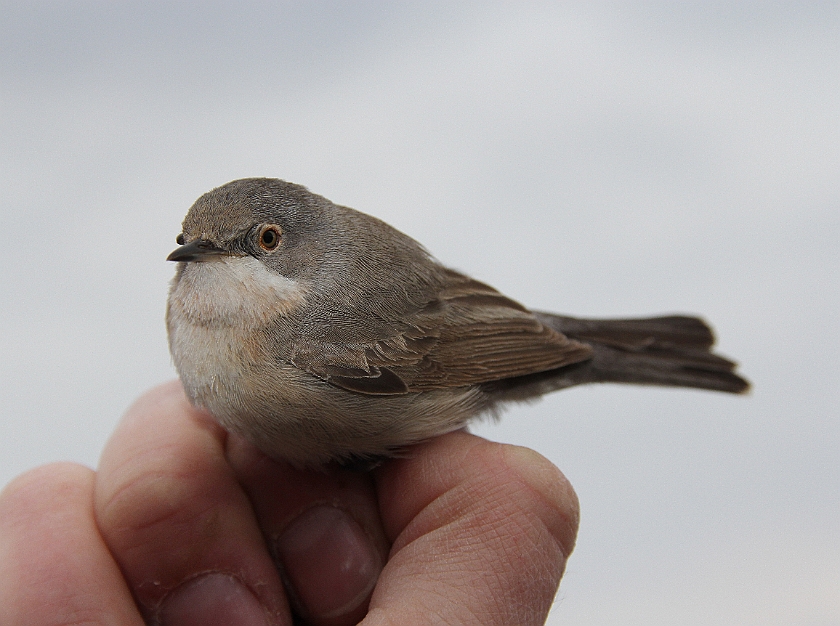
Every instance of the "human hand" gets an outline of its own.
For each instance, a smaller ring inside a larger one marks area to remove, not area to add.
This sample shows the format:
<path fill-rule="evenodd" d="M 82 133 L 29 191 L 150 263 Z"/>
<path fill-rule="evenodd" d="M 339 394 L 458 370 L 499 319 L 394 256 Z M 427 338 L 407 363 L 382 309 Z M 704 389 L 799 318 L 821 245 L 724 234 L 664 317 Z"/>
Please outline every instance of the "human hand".
<path fill-rule="evenodd" d="M 332 467 L 324 471 L 300 471 L 267 458 L 241 439 L 225 432 L 207 415 L 191 406 L 176 381 L 150 391 L 131 407 L 106 446 L 97 472 L 68 462 L 44 466 L 15 479 L 0 495 L 0 624 L 44 626 L 61 623 L 110 624 L 293 624 L 293 611 L 314 625 L 509 624 L 543 624 L 574 543 L 578 524 L 578 503 L 570 484 L 552 464 L 531 450 L 493 443 L 460 431 L 411 448 L 406 458 L 389 460 L 368 474 Z"/>

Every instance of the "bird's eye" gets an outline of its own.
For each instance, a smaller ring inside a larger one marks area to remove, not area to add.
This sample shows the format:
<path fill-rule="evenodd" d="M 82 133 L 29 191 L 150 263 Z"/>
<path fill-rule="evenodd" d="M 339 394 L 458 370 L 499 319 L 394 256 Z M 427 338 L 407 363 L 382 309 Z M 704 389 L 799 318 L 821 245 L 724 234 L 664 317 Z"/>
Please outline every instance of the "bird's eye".
<path fill-rule="evenodd" d="M 176 243 L 179 245 L 184 245 L 184 237 L 183 233 L 181 233 L 176 236 Z"/>
<path fill-rule="evenodd" d="M 266 225 L 261 230 L 259 236 L 259 245 L 264 250 L 270 252 L 277 248 L 280 242 L 280 238 L 281 230 L 279 226 L 273 225 Z"/>

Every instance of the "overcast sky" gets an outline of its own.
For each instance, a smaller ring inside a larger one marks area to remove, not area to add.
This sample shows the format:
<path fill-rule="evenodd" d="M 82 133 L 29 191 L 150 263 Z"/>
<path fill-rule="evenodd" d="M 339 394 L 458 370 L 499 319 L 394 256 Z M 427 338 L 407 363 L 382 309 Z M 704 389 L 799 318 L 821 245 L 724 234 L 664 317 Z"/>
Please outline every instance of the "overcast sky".
<path fill-rule="evenodd" d="M 755 387 L 751 396 L 605 386 L 569 390 L 507 413 L 501 423 L 476 427 L 486 437 L 533 447 L 555 462 L 575 484 L 583 506 L 580 535 L 549 624 L 808 624 L 840 624 L 840 359 L 840 4 L 829 2 L 532 2 L 359 2 L 173 3 L 0 1 L 0 403 L 0 484 L 43 462 L 69 458 L 95 467 L 100 450 L 126 406 L 149 386 L 173 377 L 162 318 L 172 266 L 164 260 L 195 197 L 240 176 L 277 176 L 390 222 L 425 244 L 441 261 L 474 275 L 531 307 L 587 316 L 628 316 L 678 312 L 702 313 L 717 329 L 721 351 L 737 359 Z"/>

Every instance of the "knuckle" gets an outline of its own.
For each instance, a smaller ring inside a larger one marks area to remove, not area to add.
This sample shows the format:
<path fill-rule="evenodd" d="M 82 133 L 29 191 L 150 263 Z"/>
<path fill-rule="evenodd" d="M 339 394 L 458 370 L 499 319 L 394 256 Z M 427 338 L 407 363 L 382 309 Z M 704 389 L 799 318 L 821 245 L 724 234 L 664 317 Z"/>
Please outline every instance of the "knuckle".
<path fill-rule="evenodd" d="M 41 466 L 28 471 L 12 480 L 0 493 L 0 519 L 7 523 L 24 523 L 33 516 L 42 516 L 45 510 L 59 509 L 65 506 L 68 500 L 82 498 L 89 499 L 93 478 L 93 471 L 81 465 L 70 462 L 60 462 Z"/>
<path fill-rule="evenodd" d="M 513 497 L 537 516 L 559 546 L 565 557 L 569 556 L 574 549 L 580 518 L 579 500 L 569 481 L 553 463 L 540 454 L 527 448 L 507 445 L 502 447 L 501 452 L 504 467 L 512 476 L 510 487 Z"/>
<path fill-rule="evenodd" d="M 99 525 L 109 542 L 123 543 L 141 539 L 143 535 L 153 534 L 162 527 L 172 524 L 184 523 L 185 519 L 195 514 L 195 507 L 198 503 L 191 491 L 194 482 L 189 477 L 177 475 L 171 468 L 142 466 L 129 468 L 97 493 L 96 513 Z"/>

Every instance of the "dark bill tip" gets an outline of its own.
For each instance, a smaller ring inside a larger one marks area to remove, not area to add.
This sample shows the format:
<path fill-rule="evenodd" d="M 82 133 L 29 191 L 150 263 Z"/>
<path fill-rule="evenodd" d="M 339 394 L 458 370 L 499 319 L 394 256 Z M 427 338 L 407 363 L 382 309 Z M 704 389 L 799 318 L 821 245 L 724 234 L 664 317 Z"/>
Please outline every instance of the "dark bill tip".
<path fill-rule="evenodd" d="M 198 239 L 179 247 L 167 256 L 167 261 L 188 262 L 194 262 L 208 257 L 224 255 L 226 251 L 212 243 L 206 240 Z"/>

